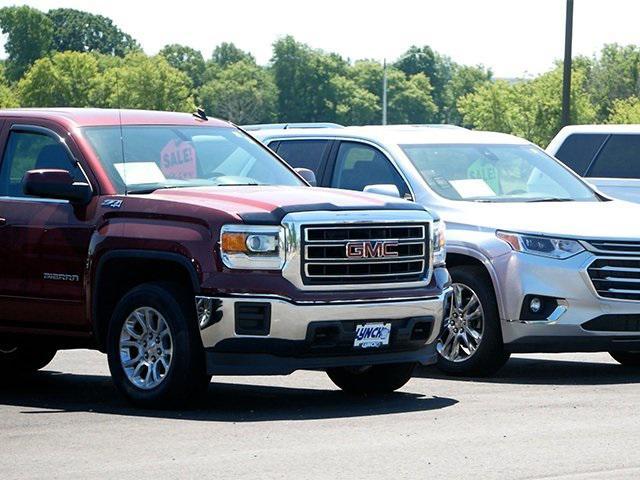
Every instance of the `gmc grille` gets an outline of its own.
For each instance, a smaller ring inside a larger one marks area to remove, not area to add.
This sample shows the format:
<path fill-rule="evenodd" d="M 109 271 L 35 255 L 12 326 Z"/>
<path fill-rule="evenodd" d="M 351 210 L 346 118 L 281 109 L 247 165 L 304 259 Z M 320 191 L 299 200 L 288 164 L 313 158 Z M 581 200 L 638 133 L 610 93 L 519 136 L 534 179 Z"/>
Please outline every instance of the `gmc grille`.
<path fill-rule="evenodd" d="M 374 283 L 397 283 L 422 281 L 427 275 L 430 264 L 429 237 L 429 224 L 399 225 L 355 225 L 345 226 L 302 226 L 302 281 L 307 285 L 330 285 Z M 347 254 L 352 246 L 354 252 L 367 252 L 360 257 Z M 387 246 L 389 251 L 384 251 Z"/>

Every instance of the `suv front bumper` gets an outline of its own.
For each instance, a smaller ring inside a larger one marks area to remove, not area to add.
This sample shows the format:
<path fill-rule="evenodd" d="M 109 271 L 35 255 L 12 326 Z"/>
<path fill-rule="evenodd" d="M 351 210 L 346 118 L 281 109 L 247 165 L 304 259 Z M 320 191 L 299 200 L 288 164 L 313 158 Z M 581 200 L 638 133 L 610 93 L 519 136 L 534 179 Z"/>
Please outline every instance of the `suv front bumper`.
<path fill-rule="evenodd" d="M 214 375 L 285 375 L 301 369 L 318 370 L 343 366 L 361 366 L 391 363 L 417 362 L 426 365 L 435 363 L 437 358 L 435 343 L 440 331 L 446 303 L 452 294 L 449 288 L 438 296 L 423 298 L 386 299 L 381 301 L 315 302 L 297 303 L 285 298 L 272 296 L 232 295 L 221 297 L 195 297 L 202 342 L 206 352 L 208 373 Z M 392 323 L 389 345 L 374 349 L 354 349 L 355 325 L 372 322 Z"/>

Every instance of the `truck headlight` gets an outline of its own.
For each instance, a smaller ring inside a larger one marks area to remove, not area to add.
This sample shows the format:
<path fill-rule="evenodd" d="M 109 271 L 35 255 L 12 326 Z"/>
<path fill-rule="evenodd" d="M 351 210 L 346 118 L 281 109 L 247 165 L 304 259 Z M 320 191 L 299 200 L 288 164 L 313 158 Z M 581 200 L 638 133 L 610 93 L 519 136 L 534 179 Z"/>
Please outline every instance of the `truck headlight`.
<path fill-rule="evenodd" d="M 444 221 L 440 220 L 433 223 L 432 231 L 433 265 L 435 267 L 444 265 L 446 260 L 446 226 Z"/>
<path fill-rule="evenodd" d="M 499 231 L 496 232 L 497 237 L 506 242 L 516 251 L 541 256 L 558 259 L 567 259 L 585 250 L 583 246 L 578 241 L 567 239 L 540 236 Z"/>
<path fill-rule="evenodd" d="M 282 269 L 285 259 L 285 239 L 284 228 L 277 226 L 256 226 L 236 224 L 222 226 L 220 240 L 220 248 L 222 260 L 225 266 L 232 269 L 243 269 L 252 270 L 256 269 L 271 270 L 277 270 Z"/>

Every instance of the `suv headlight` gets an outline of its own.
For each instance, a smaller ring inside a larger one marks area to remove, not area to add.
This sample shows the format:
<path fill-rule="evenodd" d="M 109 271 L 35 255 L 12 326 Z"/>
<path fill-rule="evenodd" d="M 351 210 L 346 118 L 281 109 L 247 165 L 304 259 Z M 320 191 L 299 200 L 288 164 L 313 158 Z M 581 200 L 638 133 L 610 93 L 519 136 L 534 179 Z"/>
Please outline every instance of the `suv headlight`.
<path fill-rule="evenodd" d="M 567 259 L 585 250 L 583 246 L 578 241 L 566 239 L 531 235 L 508 232 L 498 231 L 496 233 L 497 237 L 506 242 L 516 251 L 546 257 L 560 259 Z"/>
<path fill-rule="evenodd" d="M 256 226 L 236 224 L 222 226 L 220 238 L 220 248 L 222 260 L 225 266 L 232 269 L 242 269 L 253 270 L 257 269 L 270 270 L 278 270 L 283 268 L 285 260 L 285 239 L 284 228 L 277 226 Z"/>
<path fill-rule="evenodd" d="M 432 232 L 433 263 L 434 267 L 445 265 L 446 257 L 446 226 L 444 221 L 440 220 L 433 223 Z"/>

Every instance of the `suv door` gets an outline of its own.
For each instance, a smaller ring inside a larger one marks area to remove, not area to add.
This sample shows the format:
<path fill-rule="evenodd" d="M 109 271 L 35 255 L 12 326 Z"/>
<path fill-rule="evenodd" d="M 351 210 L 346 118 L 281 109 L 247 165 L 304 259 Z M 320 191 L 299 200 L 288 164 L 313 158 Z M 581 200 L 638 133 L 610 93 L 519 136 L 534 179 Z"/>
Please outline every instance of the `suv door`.
<path fill-rule="evenodd" d="M 330 183 L 330 187 L 361 191 L 368 185 L 390 184 L 396 186 L 401 198 L 411 198 L 411 193 L 409 187 L 396 168 L 382 151 L 371 145 L 355 141 L 341 141 L 336 152 L 332 170 Z"/>
<path fill-rule="evenodd" d="M 0 244 L 2 249 L 0 284 L 0 321 L 34 327 L 58 324 L 62 327 L 75 327 L 85 322 L 83 280 L 90 238 L 93 230 L 91 208 L 74 206 L 65 200 L 44 199 L 28 196 L 22 190 L 22 178 L 29 169 L 67 169 L 77 181 L 88 182 L 66 144 L 62 142 L 63 134 L 39 125 L 24 125 L 17 122 L 9 122 L 9 131 L 0 164 L 0 218 L 4 219 L 4 224 L 0 229 Z"/>
<path fill-rule="evenodd" d="M 311 170 L 315 173 L 318 186 L 326 185 L 323 183 L 327 160 L 334 142 L 328 139 L 282 139 L 282 140 L 270 142 L 268 146 L 294 168 L 306 168 Z"/>

